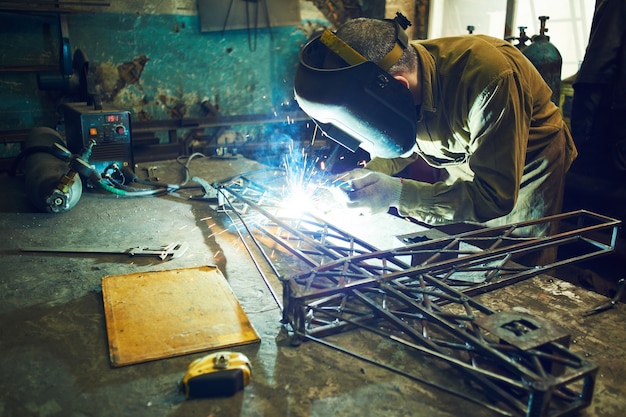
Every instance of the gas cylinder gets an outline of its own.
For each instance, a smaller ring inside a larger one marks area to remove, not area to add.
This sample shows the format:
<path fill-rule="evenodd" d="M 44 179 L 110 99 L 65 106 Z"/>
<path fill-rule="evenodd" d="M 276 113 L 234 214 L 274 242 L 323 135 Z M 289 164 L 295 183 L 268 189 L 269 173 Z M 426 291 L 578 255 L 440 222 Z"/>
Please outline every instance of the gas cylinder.
<path fill-rule="evenodd" d="M 516 40 L 519 42 L 518 43 L 514 45 L 521 51 L 523 52 L 527 47 L 527 41 L 532 40 L 527 36 L 526 31 L 527 27 L 523 26 L 518 26 L 519 32 L 519 37 L 515 38 L 514 36 L 511 40 Z"/>
<path fill-rule="evenodd" d="M 24 170 L 25 184 L 28 196 L 33 205 L 39 210 L 50 213 L 61 213 L 69 210 L 75 206 L 82 194 L 82 182 L 80 176 L 71 169 L 67 160 L 71 154 L 65 147 L 65 142 L 56 130 L 45 127 L 33 128 L 25 142 L 23 154 L 24 158 Z"/>
<path fill-rule="evenodd" d="M 540 30 L 540 34 L 536 35 L 531 38 L 532 43 L 522 50 L 523 53 L 534 65 L 552 90 L 551 100 L 559 107 L 560 102 L 560 91 L 562 63 L 562 57 L 559 51 L 550 41 L 550 37 L 546 35 L 547 30 L 546 21 L 550 18 L 547 16 L 540 16 L 539 18 L 541 25 Z"/>

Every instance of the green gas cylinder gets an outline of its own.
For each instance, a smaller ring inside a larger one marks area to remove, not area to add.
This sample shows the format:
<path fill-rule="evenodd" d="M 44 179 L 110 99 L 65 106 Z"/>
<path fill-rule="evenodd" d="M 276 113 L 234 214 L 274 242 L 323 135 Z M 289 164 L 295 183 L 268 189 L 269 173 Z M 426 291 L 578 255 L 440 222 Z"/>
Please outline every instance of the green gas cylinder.
<path fill-rule="evenodd" d="M 521 51 L 523 52 L 527 47 L 527 41 L 531 40 L 531 38 L 527 36 L 526 31 L 527 27 L 523 26 L 518 26 L 519 32 L 519 36 L 510 38 L 510 40 L 516 40 L 519 42 L 518 43 L 514 45 Z"/>
<path fill-rule="evenodd" d="M 531 38 L 532 43 L 522 50 L 523 53 L 534 65 L 552 90 L 551 100 L 559 107 L 560 102 L 560 95 L 562 61 L 562 57 L 559 51 L 550 41 L 550 37 L 546 35 L 547 30 L 546 21 L 550 18 L 547 16 L 540 16 L 539 19 L 541 23 L 540 34 L 536 35 Z"/>

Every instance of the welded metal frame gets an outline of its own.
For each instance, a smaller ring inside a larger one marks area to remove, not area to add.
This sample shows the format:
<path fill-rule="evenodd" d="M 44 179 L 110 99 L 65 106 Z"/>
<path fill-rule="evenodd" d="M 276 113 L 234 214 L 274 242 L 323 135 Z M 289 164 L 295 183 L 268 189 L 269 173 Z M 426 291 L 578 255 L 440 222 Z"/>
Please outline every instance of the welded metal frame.
<path fill-rule="evenodd" d="M 560 327 L 541 318 L 518 312 L 499 312 L 478 301 L 473 296 L 524 280 L 560 266 L 613 252 L 621 221 L 583 210 L 505 226 L 475 230 L 457 235 L 415 242 L 410 235 L 405 238 L 407 246 L 389 250 L 380 250 L 310 213 L 293 214 L 279 209 L 285 174 L 280 170 L 264 170 L 240 175 L 217 185 L 224 207 L 234 210 L 256 241 L 266 240 L 284 249 L 292 260 L 283 273 L 276 269 L 283 288 L 283 321 L 291 327 L 295 344 L 302 340 L 313 340 L 361 358 L 368 358 L 326 338 L 350 329 L 361 329 L 454 368 L 471 383 L 473 393 L 466 393 L 460 386 L 454 393 L 503 415 L 536 417 L 561 416 L 586 407 L 591 403 L 597 367 L 584 357 L 569 350 L 569 335 Z M 548 248 L 566 249 L 568 257 L 544 264 L 525 265 L 515 261 Z M 521 227 L 558 222 L 558 233 L 538 238 L 516 237 L 515 230 Z M 420 381 L 417 376 L 398 370 L 402 374 Z M 259 245 L 267 261 L 272 262 L 270 258 Z"/>

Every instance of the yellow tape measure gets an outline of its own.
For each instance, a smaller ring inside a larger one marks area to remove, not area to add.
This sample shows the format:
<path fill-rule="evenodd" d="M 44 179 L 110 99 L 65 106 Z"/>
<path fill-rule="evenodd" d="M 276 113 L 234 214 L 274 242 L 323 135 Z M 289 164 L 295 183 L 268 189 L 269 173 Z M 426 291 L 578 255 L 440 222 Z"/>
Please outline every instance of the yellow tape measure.
<path fill-rule="evenodd" d="M 181 390 L 187 399 L 194 398 L 203 398 L 219 396 L 231 396 L 248 385 L 251 379 L 251 367 L 249 359 L 245 355 L 236 352 L 220 351 L 198 359 L 190 363 L 184 376 L 181 382 Z"/>

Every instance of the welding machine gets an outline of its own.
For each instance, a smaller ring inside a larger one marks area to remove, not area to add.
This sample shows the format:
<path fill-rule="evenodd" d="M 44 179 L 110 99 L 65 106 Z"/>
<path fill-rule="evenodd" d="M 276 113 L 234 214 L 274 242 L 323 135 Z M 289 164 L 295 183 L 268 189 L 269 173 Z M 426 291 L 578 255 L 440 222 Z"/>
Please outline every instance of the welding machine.
<path fill-rule="evenodd" d="M 63 103 L 63 110 L 65 122 L 65 132 L 68 149 L 75 154 L 79 154 L 93 142 L 92 152 L 88 161 L 101 176 L 115 164 L 120 169 L 124 167 L 133 169 L 134 164 L 131 133 L 130 112 L 104 108 L 97 108 L 84 102 L 79 103 Z"/>

